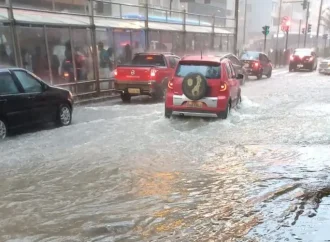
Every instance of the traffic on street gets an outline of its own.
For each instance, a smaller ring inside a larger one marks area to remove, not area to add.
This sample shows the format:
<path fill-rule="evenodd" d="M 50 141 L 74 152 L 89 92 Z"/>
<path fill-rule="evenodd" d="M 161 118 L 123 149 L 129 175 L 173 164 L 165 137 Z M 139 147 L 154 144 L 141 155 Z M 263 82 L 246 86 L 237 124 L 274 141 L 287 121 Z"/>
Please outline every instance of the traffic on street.
<path fill-rule="evenodd" d="M 58 128 L 51 126 L 16 133 L 1 142 L 0 182 L 0 241 L 196 241 L 314 241 L 316 235 L 319 242 L 328 240 L 330 191 L 329 182 L 329 124 L 330 104 L 329 100 L 330 84 L 328 76 L 306 71 L 290 72 L 287 68 L 273 69 L 272 77 L 259 80 L 253 77 L 242 87 L 242 102 L 240 106 L 232 109 L 227 120 L 184 117 L 164 118 L 164 102 L 143 96 L 133 97 L 130 103 L 124 103 L 119 99 L 106 102 L 74 107 L 72 125 Z"/>

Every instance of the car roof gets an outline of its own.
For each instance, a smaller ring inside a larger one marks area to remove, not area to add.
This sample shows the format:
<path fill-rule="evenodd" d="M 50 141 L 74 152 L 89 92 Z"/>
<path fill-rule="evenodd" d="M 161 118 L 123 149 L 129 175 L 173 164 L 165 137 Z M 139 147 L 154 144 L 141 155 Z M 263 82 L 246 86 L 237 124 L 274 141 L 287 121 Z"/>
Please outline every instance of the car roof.
<path fill-rule="evenodd" d="M 11 66 L 7 65 L 9 66 L 4 65 L 0 65 L 0 73 L 7 72 L 15 70 L 25 70 L 25 69 L 17 67 Z"/>
<path fill-rule="evenodd" d="M 296 51 L 313 51 L 313 48 L 298 48 L 296 49 L 294 50 Z"/>
<path fill-rule="evenodd" d="M 162 55 L 169 56 L 176 55 L 170 52 L 141 52 L 139 53 L 134 54 L 137 55 Z"/>
<path fill-rule="evenodd" d="M 207 62 L 214 62 L 219 63 L 221 62 L 219 57 L 218 56 L 210 55 L 194 55 L 190 56 L 185 56 L 180 60 L 183 61 L 190 61 Z"/>

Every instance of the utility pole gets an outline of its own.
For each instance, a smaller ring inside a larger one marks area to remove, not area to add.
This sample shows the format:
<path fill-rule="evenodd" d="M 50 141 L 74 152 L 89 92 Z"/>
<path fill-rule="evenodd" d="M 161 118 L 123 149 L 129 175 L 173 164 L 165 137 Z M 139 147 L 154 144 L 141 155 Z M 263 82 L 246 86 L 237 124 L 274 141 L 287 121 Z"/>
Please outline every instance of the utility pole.
<path fill-rule="evenodd" d="M 278 15 L 278 24 L 277 31 L 276 42 L 275 51 L 276 51 L 275 55 L 276 53 L 275 58 L 275 65 L 277 64 L 278 60 L 278 52 L 279 54 L 278 47 L 278 43 L 279 35 L 280 27 L 281 15 L 282 1 L 284 0 L 280 0 L 279 10 Z"/>
<path fill-rule="evenodd" d="M 238 41 L 238 25 L 239 9 L 239 0 L 235 0 L 235 33 L 234 48 L 234 53 L 237 54 L 239 53 L 237 53 Z"/>
<path fill-rule="evenodd" d="M 289 27 L 286 31 L 286 37 L 285 50 L 287 53 L 288 46 L 289 32 Z"/>
<path fill-rule="evenodd" d="M 308 30 L 307 32 L 308 27 L 309 15 L 310 2 L 307 2 L 307 5 L 306 18 L 305 28 L 306 32 L 305 30 L 304 43 L 304 49 L 306 46 L 307 36 Z"/>
<path fill-rule="evenodd" d="M 249 0 L 245 0 L 244 16 L 244 25 L 243 29 L 244 27 L 243 32 L 243 46 L 245 46 L 246 36 L 246 26 L 247 10 L 247 1 Z"/>
<path fill-rule="evenodd" d="M 302 21 L 300 18 L 299 23 L 299 30 L 298 43 L 298 49 L 300 46 L 300 41 L 301 31 L 301 27 Z"/>
<path fill-rule="evenodd" d="M 319 10 L 318 22 L 317 27 L 316 42 L 316 46 L 317 52 L 318 54 L 318 42 L 319 34 L 320 24 L 322 12 L 323 4 L 323 0 L 321 0 Z"/>

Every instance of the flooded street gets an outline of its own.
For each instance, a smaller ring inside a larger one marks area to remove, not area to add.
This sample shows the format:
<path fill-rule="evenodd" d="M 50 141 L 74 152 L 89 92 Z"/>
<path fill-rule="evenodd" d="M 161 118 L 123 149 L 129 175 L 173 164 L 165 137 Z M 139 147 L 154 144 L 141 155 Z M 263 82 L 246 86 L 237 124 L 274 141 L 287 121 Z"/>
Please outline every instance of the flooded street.
<path fill-rule="evenodd" d="M 327 231 L 330 225 L 330 78 L 314 72 L 289 73 L 286 69 L 275 70 L 271 79 L 252 80 L 242 87 L 243 102 L 240 108 L 232 111 L 228 120 L 210 120 L 191 118 L 176 118 L 168 120 L 164 118 L 164 104 L 138 98 L 127 105 L 114 101 L 75 108 L 73 124 L 69 127 L 45 129 L 39 131 L 12 136 L 0 144 L 0 242 L 62 242 L 163 241 L 330 241 L 330 236 Z"/>

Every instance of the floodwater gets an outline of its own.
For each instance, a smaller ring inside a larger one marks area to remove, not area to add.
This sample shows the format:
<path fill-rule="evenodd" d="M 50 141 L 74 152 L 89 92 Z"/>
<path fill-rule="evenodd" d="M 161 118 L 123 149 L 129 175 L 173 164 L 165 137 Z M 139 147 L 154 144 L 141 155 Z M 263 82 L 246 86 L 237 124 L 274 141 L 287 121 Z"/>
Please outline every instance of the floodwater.
<path fill-rule="evenodd" d="M 164 119 L 164 104 L 138 98 L 129 105 L 114 101 L 75 108 L 73 124 L 69 127 L 59 128 L 47 128 L 12 136 L 0 144 L 0 242 L 93 241 L 103 242 L 114 241 L 310 241 L 330 241 L 330 236 L 327 230 L 330 226 L 330 167 L 330 84 L 329 77 L 307 72 L 291 73 L 283 69 L 275 70 L 272 79 L 252 80 L 242 88 L 243 102 L 240 108 L 232 111 L 228 120 L 181 118 Z"/>

